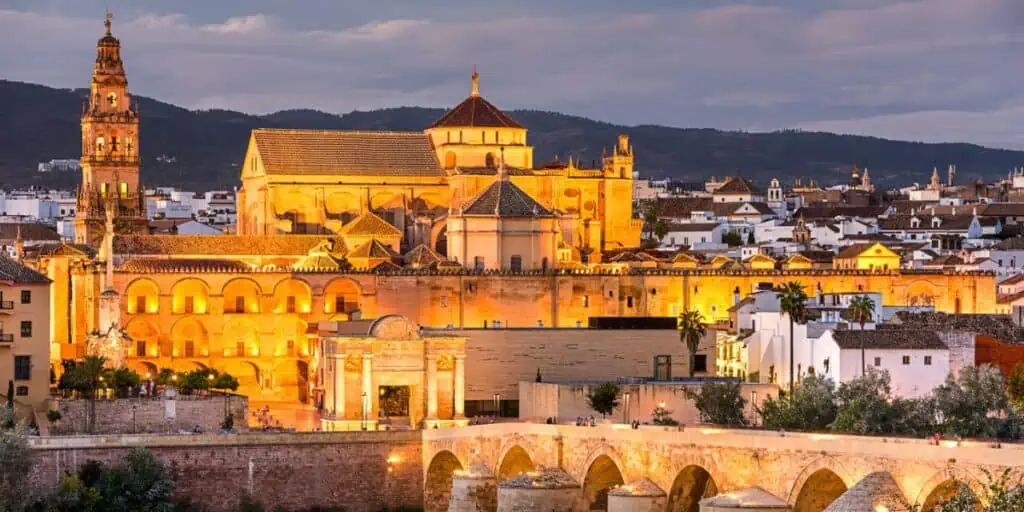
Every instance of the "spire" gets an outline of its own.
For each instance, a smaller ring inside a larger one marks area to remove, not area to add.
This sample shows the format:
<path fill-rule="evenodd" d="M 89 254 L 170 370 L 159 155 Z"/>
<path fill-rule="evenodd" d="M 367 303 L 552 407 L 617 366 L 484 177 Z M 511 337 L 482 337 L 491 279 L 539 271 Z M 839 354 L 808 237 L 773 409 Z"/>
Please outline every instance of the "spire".
<path fill-rule="evenodd" d="M 500 160 L 498 165 L 497 174 L 497 181 L 508 181 L 508 174 L 505 166 L 504 149 L 503 145 L 500 149 Z"/>
<path fill-rule="evenodd" d="M 15 243 L 15 256 L 18 261 L 22 261 L 24 257 L 24 242 L 22 237 L 21 226 L 19 223 L 17 227 Z"/>
<path fill-rule="evenodd" d="M 111 30 L 112 24 L 112 20 L 114 16 L 113 12 L 107 11 L 106 16 L 104 23 L 105 29 L 105 36 L 112 36 L 112 32 Z"/>
<path fill-rule="evenodd" d="M 473 73 L 471 77 L 472 81 L 471 96 L 476 97 L 480 96 L 479 87 L 479 75 L 476 69 L 476 64 L 473 67 Z"/>

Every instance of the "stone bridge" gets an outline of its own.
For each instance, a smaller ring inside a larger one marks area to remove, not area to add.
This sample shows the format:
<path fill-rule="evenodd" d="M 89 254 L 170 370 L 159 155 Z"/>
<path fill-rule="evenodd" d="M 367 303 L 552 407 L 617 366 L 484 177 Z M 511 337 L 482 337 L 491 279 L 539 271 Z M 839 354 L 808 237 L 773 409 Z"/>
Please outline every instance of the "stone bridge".
<path fill-rule="evenodd" d="M 967 482 L 976 488 L 987 481 L 986 472 L 999 472 L 1006 468 L 1024 468 L 1024 445 L 999 445 L 987 443 L 944 441 L 936 445 L 926 440 L 822 434 L 804 434 L 691 427 L 685 429 L 650 427 L 634 430 L 618 425 L 583 427 L 515 423 L 455 429 L 423 431 L 424 504 L 428 512 L 447 511 L 454 472 L 480 462 L 492 469 L 499 482 L 521 473 L 544 467 L 560 467 L 580 483 L 588 509 L 604 509 L 609 488 L 648 478 L 668 494 L 668 512 L 697 512 L 700 498 L 755 486 L 788 501 L 796 512 L 821 512 L 836 498 L 871 472 L 885 471 L 891 474 L 908 502 L 927 512 L 956 489 L 955 481 Z"/>

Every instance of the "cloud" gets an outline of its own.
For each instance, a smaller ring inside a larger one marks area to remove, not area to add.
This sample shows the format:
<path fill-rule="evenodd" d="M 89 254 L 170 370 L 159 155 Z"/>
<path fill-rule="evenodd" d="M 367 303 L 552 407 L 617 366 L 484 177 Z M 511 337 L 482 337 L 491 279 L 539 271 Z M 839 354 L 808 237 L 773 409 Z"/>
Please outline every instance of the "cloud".
<path fill-rule="evenodd" d="M 115 20 L 115 35 L 121 38 L 132 91 L 193 108 L 226 108 L 258 113 L 288 108 L 315 108 L 334 112 L 404 105 L 447 106 L 467 95 L 470 66 L 479 65 L 484 95 L 502 107 L 554 110 L 621 123 L 752 129 L 822 126 L 859 130 L 873 129 L 895 138 L 936 137 L 990 144 L 1021 144 L 1019 128 L 1008 122 L 984 125 L 980 112 L 1006 119 L 1014 112 L 1024 35 L 1015 24 L 1023 13 L 1019 0 L 764 0 L 716 5 L 714 0 L 697 0 L 683 4 L 638 0 L 626 8 L 614 2 L 570 0 L 556 5 L 530 0 L 515 4 L 453 3 L 428 9 L 416 2 L 358 4 L 347 12 L 334 2 L 308 1 L 302 10 L 285 10 L 271 0 L 223 0 L 185 5 L 167 0 L 139 0 Z M 69 9 L 81 4 L 52 0 L 47 9 L 25 1 L 20 10 L 0 10 L 0 44 L 23 50 L 0 54 L 0 67 L 8 78 L 65 87 L 86 85 L 102 20 Z M 926 130 L 913 126 L 913 119 L 946 123 L 942 129 Z"/>

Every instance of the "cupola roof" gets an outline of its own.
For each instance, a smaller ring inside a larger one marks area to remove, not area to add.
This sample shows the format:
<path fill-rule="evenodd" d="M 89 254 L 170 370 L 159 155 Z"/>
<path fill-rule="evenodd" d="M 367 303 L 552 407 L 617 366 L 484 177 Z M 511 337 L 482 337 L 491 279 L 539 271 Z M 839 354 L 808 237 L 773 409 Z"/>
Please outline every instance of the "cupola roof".
<path fill-rule="evenodd" d="M 434 123 L 430 128 L 449 127 L 474 127 L 497 128 L 515 128 L 522 129 L 522 126 L 494 105 L 482 97 L 479 92 L 479 76 L 475 69 L 472 78 L 472 87 L 470 96 L 450 110 Z"/>

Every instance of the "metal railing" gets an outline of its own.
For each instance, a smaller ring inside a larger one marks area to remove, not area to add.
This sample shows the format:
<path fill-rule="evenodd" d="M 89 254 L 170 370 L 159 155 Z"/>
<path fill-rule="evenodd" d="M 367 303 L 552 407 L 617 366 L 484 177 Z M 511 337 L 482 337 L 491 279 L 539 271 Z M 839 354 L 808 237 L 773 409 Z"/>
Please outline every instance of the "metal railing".
<path fill-rule="evenodd" d="M 14 341 L 14 335 L 11 333 L 6 333 L 0 332 L 0 342 L 9 343 Z"/>
<path fill-rule="evenodd" d="M 0 300 L 0 310 L 13 310 L 14 308 L 14 301 L 12 300 Z"/>

